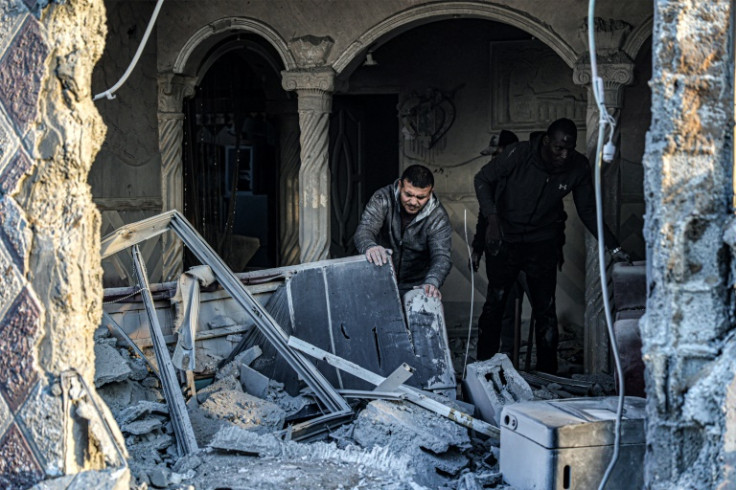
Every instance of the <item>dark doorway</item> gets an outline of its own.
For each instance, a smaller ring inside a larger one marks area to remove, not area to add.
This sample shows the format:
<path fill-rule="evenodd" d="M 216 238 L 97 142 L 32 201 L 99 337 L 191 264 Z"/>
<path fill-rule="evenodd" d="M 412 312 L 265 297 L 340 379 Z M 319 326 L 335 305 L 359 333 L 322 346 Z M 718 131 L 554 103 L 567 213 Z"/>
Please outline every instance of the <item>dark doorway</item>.
<path fill-rule="evenodd" d="M 330 253 L 333 258 L 357 254 L 353 241 L 353 236 L 365 204 L 377 189 L 394 181 L 398 176 L 399 165 L 398 126 L 397 108 L 398 95 L 338 95 L 334 97 L 330 126 L 330 159 L 331 181 L 331 242 Z"/>
<path fill-rule="evenodd" d="M 206 240 L 234 271 L 278 265 L 278 136 L 276 132 L 278 121 L 267 112 L 268 102 L 267 85 L 272 79 L 264 75 L 264 70 L 271 71 L 266 63 L 259 62 L 245 43 L 241 49 L 231 47 L 210 66 L 196 90 L 196 95 L 185 104 L 184 169 L 184 213 Z M 185 268 L 192 264 L 186 257 Z"/>

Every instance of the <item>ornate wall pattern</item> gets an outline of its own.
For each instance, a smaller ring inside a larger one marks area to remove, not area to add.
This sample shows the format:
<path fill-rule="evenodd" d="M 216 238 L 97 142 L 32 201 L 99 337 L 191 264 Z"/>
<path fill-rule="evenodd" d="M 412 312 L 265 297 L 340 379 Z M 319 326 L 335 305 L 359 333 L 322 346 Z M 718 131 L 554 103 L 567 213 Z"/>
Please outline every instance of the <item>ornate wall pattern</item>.
<path fill-rule="evenodd" d="M 32 435 L 21 421 L 27 399 L 38 382 L 39 374 L 34 367 L 36 360 L 35 346 L 43 311 L 25 276 L 27 265 L 29 226 L 23 211 L 12 196 L 24 176 L 32 170 L 33 164 L 23 140 L 34 117 L 42 79 L 45 74 L 45 58 L 48 52 L 40 24 L 27 9 L 26 4 L 11 14 L 9 6 L 0 7 L 3 19 L 9 19 L 0 32 L 0 163 L 0 268 L 2 272 L 0 300 L 0 368 L 3 374 L 0 384 L 0 487 L 29 486 L 44 478 L 43 457 L 36 448 Z"/>

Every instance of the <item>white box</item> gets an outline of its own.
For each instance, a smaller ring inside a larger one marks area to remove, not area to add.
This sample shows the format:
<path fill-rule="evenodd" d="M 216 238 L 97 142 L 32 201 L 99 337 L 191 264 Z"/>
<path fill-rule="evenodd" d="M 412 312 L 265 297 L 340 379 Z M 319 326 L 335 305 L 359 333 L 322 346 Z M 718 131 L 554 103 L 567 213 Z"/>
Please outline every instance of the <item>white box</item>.
<path fill-rule="evenodd" d="M 505 481 L 518 490 L 531 489 L 594 489 L 598 487 L 613 454 L 615 422 L 618 397 L 581 398 L 525 402 L 506 406 L 501 413 L 500 467 Z M 621 443 L 617 463 L 607 483 L 607 489 L 634 489 L 643 487 L 645 443 L 645 399 L 636 397 L 626 397 L 621 428 Z"/>

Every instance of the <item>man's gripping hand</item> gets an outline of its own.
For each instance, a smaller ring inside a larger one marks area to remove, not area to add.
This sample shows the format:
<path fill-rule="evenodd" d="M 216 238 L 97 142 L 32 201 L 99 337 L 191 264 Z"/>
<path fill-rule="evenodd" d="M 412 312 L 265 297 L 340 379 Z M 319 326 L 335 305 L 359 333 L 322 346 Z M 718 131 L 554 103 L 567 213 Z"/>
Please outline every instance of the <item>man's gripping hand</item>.
<path fill-rule="evenodd" d="M 368 262 L 380 266 L 388 262 L 388 252 L 383 246 L 377 245 L 367 249 L 365 255 Z"/>
<path fill-rule="evenodd" d="M 438 288 L 431 284 L 425 284 L 421 286 L 415 286 L 415 288 L 422 288 L 425 294 L 429 297 L 433 297 L 437 298 L 441 300 L 442 295 L 441 294 Z"/>
<path fill-rule="evenodd" d="M 473 271 L 476 272 L 479 270 L 480 261 L 482 256 L 482 252 L 478 252 L 474 251 L 471 254 L 470 260 L 470 264 L 469 264 Z"/>

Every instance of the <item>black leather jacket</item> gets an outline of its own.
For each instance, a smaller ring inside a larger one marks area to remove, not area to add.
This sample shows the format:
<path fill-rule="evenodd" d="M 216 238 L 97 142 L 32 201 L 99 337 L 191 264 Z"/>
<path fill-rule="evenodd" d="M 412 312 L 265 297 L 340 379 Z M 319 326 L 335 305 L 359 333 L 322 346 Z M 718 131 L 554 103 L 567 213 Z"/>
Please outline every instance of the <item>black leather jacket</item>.
<path fill-rule="evenodd" d="M 433 193 L 426 205 L 406 227 L 402 235 L 398 184 L 398 180 L 393 184 L 383 187 L 374 193 L 364 211 L 354 237 L 356 248 L 362 255 L 372 246 L 379 245 L 392 250 L 392 257 L 400 290 L 405 290 L 417 285 L 431 284 L 439 288 L 447 277 L 451 268 L 451 242 L 452 230 L 448 214 L 437 198 Z"/>

